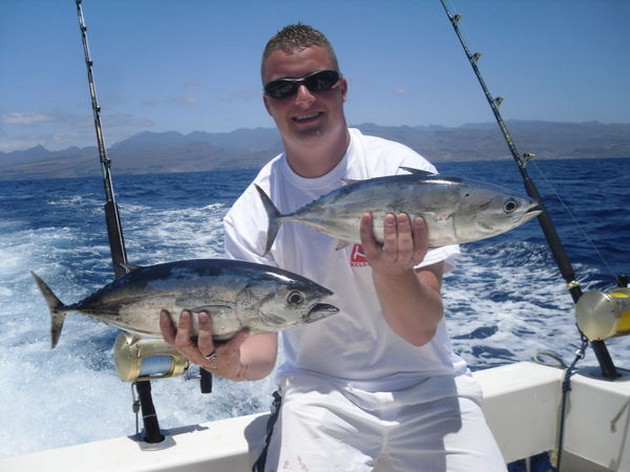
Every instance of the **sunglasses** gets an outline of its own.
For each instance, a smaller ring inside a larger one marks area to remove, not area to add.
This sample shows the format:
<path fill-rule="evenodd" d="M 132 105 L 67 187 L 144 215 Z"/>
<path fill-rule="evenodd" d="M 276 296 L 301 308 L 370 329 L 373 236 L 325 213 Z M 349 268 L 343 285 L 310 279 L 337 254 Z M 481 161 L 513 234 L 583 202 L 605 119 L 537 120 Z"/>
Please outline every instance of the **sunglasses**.
<path fill-rule="evenodd" d="M 314 93 L 328 91 L 341 79 L 341 74 L 333 70 L 323 70 L 314 72 L 304 77 L 295 79 L 291 78 L 285 78 L 269 82 L 264 87 L 264 93 L 269 96 L 277 99 L 281 99 L 293 96 L 298 92 L 300 85 L 304 85 L 309 91 Z"/>

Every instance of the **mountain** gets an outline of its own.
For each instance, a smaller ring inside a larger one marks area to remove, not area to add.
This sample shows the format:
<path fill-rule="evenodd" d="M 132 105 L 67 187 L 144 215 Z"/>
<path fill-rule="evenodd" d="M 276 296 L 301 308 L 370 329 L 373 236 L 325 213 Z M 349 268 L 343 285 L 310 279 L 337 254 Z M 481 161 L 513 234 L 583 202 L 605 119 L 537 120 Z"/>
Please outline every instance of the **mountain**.
<path fill-rule="evenodd" d="M 135 174 L 204 171 L 216 169 L 258 168 L 282 150 L 279 133 L 274 129 L 258 128 L 254 129 L 241 129 L 228 133 L 193 132 L 185 135 L 175 132 L 143 132 L 111 146 L 107 151 L 114 174 Z M 521 153 L 534 153 L 539 158 L 630 157 L 630 124 L 603 124 L 598 122 L 568 123 L 533 121 L 509 121 L 508 125 L 513 140 Z M 406 126 L 388 127 L 368 123 L 356 126 L 365 133 L 398 141 L 416 150 L 433 162 L 499 159 L 511 155 L 496 123 L 471 124 L 453 128 L 438 126 Z M 96 147 L 79 148 L 74 147 L 59 151 L 49 151 L 40 145 L 31 149 L 6 153 L 0 152 L 0 180 L 78 177 L 100 174 L 100 166 Z"/>

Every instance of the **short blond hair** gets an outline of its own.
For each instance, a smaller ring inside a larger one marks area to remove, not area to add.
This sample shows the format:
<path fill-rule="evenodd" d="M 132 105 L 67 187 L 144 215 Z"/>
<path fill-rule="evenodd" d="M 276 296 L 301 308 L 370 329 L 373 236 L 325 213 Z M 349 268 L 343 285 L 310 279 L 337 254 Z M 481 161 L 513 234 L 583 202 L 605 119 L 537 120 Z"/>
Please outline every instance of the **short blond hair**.
<path fill-rule="evenodd" d="M 267 43 L 263 52 L 261 64 L 261 77 L 264 73 L 264 69 L 265 63 L 270 54 L 277 50 L 281 50 L 287 53 L 312 46 L 318 46 L 324 48 L 328 53 L 334 68 L 338 72 L 340 72 L 337 57 L 331 44 L 323 33 L 313 27 L 298 22 L 297 24 L 287 25 L 276 33 Z"/>

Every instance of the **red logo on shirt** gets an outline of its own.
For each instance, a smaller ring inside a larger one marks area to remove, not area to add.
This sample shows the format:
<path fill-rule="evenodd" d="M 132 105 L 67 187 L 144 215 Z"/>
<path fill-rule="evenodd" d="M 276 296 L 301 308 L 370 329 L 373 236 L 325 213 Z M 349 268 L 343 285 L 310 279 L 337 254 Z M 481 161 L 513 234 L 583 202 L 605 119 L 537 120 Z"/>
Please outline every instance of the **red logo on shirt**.
<path fill-rule="evenodd" d="M 351 266 L 356 267 L 365 266 L 369 265 L 365 257 L 363 247 L 358 244 L 354 244 L 354 245 L 351 251 L 350 262 Z"/>

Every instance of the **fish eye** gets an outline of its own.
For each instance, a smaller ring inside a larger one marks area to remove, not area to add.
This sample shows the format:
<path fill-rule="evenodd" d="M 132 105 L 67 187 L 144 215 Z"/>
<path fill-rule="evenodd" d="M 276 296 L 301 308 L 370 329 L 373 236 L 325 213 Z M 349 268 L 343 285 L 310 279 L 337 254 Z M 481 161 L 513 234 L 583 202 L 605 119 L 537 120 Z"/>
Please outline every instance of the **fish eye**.
<path fill-rule="evenodd" d="M 515 211 L 519 206 L 518 202 L 514 199 L 510 198 L 504 202 L 504 206 L 503 208 L 506 213 L 511 213 Z"/>
<path fill-rule="evenodd" d="M 304 300 L 304 296 L 303 295 L 300 291 L 294 290 L 289 293 L 286 299 L 288 304 L 291 305 L 297 305 L 301 304 Z"/>

